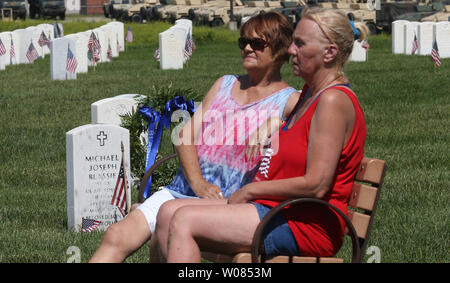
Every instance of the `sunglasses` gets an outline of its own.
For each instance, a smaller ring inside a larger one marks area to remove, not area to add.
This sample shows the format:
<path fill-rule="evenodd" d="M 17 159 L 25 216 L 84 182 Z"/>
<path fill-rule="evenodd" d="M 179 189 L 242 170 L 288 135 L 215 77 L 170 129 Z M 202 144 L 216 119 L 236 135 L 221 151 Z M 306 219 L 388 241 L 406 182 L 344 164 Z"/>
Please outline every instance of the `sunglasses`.
<path fill-rule="evenodd" d="M 249 43 L 250 45 L 250 47 L 254 50 L 263 50 L 268 44 L 264 39 L 258 38 L 250 38 L 240 37 L 238 40 L 239 47 L 240 49 L 244 49 Z"/>

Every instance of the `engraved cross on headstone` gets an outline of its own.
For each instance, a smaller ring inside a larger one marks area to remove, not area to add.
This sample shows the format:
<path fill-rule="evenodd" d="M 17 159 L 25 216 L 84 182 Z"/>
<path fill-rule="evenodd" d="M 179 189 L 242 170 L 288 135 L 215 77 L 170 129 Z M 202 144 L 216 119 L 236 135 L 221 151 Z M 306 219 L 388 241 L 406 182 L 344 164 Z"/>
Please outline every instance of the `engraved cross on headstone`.
<path fill-rule="evenodd" d="M 107 135 L 103 132 L 105 131 L 100 131 L 98 135 L 97 136 L 97 140 L 99 140 L 100 144 L 100 146 L 104 146 L 105 144 L 105 140 L 107 139 Z"/>

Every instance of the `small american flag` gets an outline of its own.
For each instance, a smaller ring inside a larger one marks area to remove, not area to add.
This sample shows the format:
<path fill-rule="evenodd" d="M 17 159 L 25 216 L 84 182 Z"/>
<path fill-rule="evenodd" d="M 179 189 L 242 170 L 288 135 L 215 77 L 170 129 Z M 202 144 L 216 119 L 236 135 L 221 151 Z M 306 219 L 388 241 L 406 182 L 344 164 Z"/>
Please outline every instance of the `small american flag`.
<path fill-rule="evenodd" d="M 116 44 L 117 42 L 116 46 L 117 50 L 117 54 L 119 54 L 121 49 L 121 47 L 117 36 Z"/>
<path fill-rule="evenodd" d="M 6 54 L 6 49 L 1 39 L 0 40 L 0 56 L 2 56 Z"/>
<path fill-rule="evenodd" d="M 66 70 L 70 73 L 74 74 L 76 70 L 78 64 L 76 59 L 69 47 L 68 46 L 68 51 L 66 65 Z"/>
<path fill-rule="evenodd" d="M 12 38 L 11 39 L 10 55 L 11 59 L 14 58 L 15 58 L 15 50 Z"/>
<path fill-rule="evenodd" d="M 133 35 L 131 29 L 131 28 L 132 27 L 128 26 L 128 30 L 126 36 L 126 42 L 127 40 L 130 44 L 133 40 Z"/>
<path fill-rule="evenodd" d="M 431 58 L 434 62 L 436 67 L 439 67 L 441 65 L 440 56 L 437 44 L 437 43 L 436 39 L 433 44 L 432 50 L 431 53 Z"/>
<path fill-rule="evenodd" d="M 412 53 L 411 53 L 413 56 L 416 52 L 418 48 L 418 42 L 417 37 L 415 34 L 414 39 L 412 45 Z"/>
<path fill-rule="evenodd" d="M 91 50 L 98 51 L 96 52 L 101 53 L 101 45 L 94 32 L 92 32 L 88 42 L 88 49 Z"/>
<path fill-rule="evenodd" d="M 184 57 L 187 61 L 190 57 L 191 55 L 192 54 L 190 49 L 189 46 L 189 40 L 186 40 L 185 47 L 183 50 Z"/>
<path fill-rule="evenodd" d="M 160 52 L 159 48 L 157 49 L 156 49 L 153 55 L 154 58 L 159 62 L 160 62 Z"/>
<path fill-rule="evenodd" d="M 361 46 L 363 48 L 367 51 L 369 51 L 370 47 L 370 45 L 367 39 L 366 39 L 362 41 Z"/>
<path fill-rule="evenodd" d="M 95 230 L 101 223 L 101 221 L 99 221 L 91 219 L 83 218 L 82 221 L 82 226 L 81 231 L 84 232 L 91 232 Z"/>
<path fill-rule="evenodd" d="M 107 58 L 111 60 L 113 59 L 112 50 L 110 44 L 108 44 L 107 57 Z"/>
<path fill-rule="evenodd" d="M 42 48 L 45 45 L 49 46 L 50 42 L 48 38 L 46 36 L 43 30 L 38 41 L 38 43 Z"/>
<path fill-rule="evenodd" d="M 124 173 L 123 160 L 122 160 L 119 173 L 114 192 L 111 202 L 111 205 L 117 206 L 122 215 L 125 216 L 127 211 L 127 200 L 126 195 L 128 187 L 128 182 L 126 182 Z"/>
<path fill-rule="evenodd" d="M 188 42 L 191 55 L 193 52 L 194 51 L 196 50 L 196 45 L 194 41 L 193 40 L 192 34 L 189 33 L 188 36 Z"/>
<path fill-rule="evenodd" d="M 31 63 L 35 61 L 39 56 L 33 44 L 34 43 L 30 43 L 30 45 L 27 51 L 26 56 L 29 62 Z"/>

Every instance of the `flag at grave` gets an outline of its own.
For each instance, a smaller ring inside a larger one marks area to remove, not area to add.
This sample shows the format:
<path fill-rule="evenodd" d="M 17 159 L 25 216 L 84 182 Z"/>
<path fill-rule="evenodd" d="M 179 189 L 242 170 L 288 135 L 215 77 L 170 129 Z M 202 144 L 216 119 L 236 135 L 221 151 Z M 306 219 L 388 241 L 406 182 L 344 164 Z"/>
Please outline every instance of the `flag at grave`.
<path fill-rule="evenodd" d="M 432 50 L 431 53 L 431 57 L 435 64 L 435 67 L 439 67 L 441 65 L 440 56 L 437 44 L 437 43 L 436 39 L 433 44 Z"/>
<path fill-rule="evenodd" d="M 414 55 L 416 52 L 418 48 L 418 40 L 416 35 L 415 34 L 412 46 L 412 53 L 410 54 Z"/>
<path fill-rule="evenodd" d="M 76 70 L 78 64 L 76 59 L 69 47 L 68 46 L 68 51 L 66 65 L 66 70 L 70 73 L 74 74 Z"/>
<path fill-rule="evenodd" d="M 127 195 L 128 183 L 126 179 L 124 168 L 124 158 L 122 158 L 120 169 L 113 196 L 111 201 L 111 205 L 117 206 L 122 215 L 125 216 L 127 212 Z"/>
<path fill-rule="evenodd" d="M 32 42 L 31 42 L 26 54 L 26 56 L 29 62 L 31 63 L 35 61 L 39 56 Z"/>
<path fill-rule="evenodd" d="M 117 54 L 119 54 L 121 49 L 120 42 L 119 44 L 118 35 L 116 41 Z"/>
<path fill-rule="evenodd" d="M 186 40 L 185 46 L 183 50 L 183 54 L 185 59 L 188 60 L 190 58 L 191 54 L 192 54 L 188 44 L 189 40 Z"/>
<path fill-rule="evenodd" d="M 15 50 L 12 38 L 12 37 L 11 35 L 11 40 L 10 55 L 11 59 L 14 58 L 15 58 Z"/>
<path fill-rule="evenodd" d="M 133 35 L 131 29 L 131 28 L 132 27 L 128 26 L 128 30 L 126 36 L 126 42 L 127 40 L 130 44 L 133 40 Z"/>
<path fill-rule="evenodd" d="M 0 56 L 2 56 L 6 54 L 6 49 L 1 39 L 0 40 Z"/>
<path fill-rule="evenodd" d="M 368 39 L 366 39 L 362 41 L 361 47 L 365 49 L 367 51 L 369 51 L 370 47 L 370 45 L 368 41 Z"/>
<path fill-rule="evenodd" d="M 45 45 L 49 46 L 50 42 L 50 41 L 46 36 L 43 30 L 38 41 L 38 43 L 42 48 Z"/>
<path fill-rule="evenodd" d="M 94 32 L 92 32 L 88 42 L 88 49 L 96 51 L 99 53 L 101 52 L 101 45 L 99 41 Z"/>
<path fill-rule="evenodd" d="M 84 232 L 91 232 L 95 230 L 101 223 L 101 221 L 99 221 L 91 219 L 83 218 L 82 221 L 82 226 L 81 231 Z"/>
<path fill-rule="evenodd" d="M 194 51 L 196 50 L 196 45 L 193 40 L 192 34 L 189 33 L 188 36 L 188 42 L 191 55 L 193 52 Z"/>
<path fill-rule="evenodd" d="M 107 58 L 111 60 L 113 59 L 112 50 L 110 44 L 108 44 L 107 57 Z"/>
<path fill-rule="evenodd" d="M 160 62 L 160 52 L 159 48 L 157 49 L 156 49 L 153 55 L 154 58 L 159 62 Z"/>
<path fill-rule="evenodd" d="M 100 61 L 101 46 L 99 42 L 94 33 L 95 32 L 92 32 L 88 42 L 88 59 L 91 61 L 96 62 Z"/>

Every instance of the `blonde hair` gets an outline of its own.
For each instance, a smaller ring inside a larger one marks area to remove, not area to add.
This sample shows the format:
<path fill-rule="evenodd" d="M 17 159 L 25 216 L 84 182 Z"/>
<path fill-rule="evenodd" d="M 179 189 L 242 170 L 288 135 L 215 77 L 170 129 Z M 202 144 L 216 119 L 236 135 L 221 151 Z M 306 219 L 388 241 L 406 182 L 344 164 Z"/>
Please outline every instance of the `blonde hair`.
<path fill-rule="evenodd" d="M 338 67 L 338 72 L 343 76 L 343 67 L 352 52 L 354 40 L 362 40 L 367 38 L 369 33 L 368 27 L 363 22 L 355 22 L 354 25 L 359 31 L 359 37 L 355 39 L 355 34 L 348 18 L 344 13 L 335 9 L 317 8 L 305 9 L 302 17 L 314 21 L 319 27 L 326 38 L 332 43 L 336 44 L 338 48 L 338 53 L 336 57 L 336 64 Z"/>

